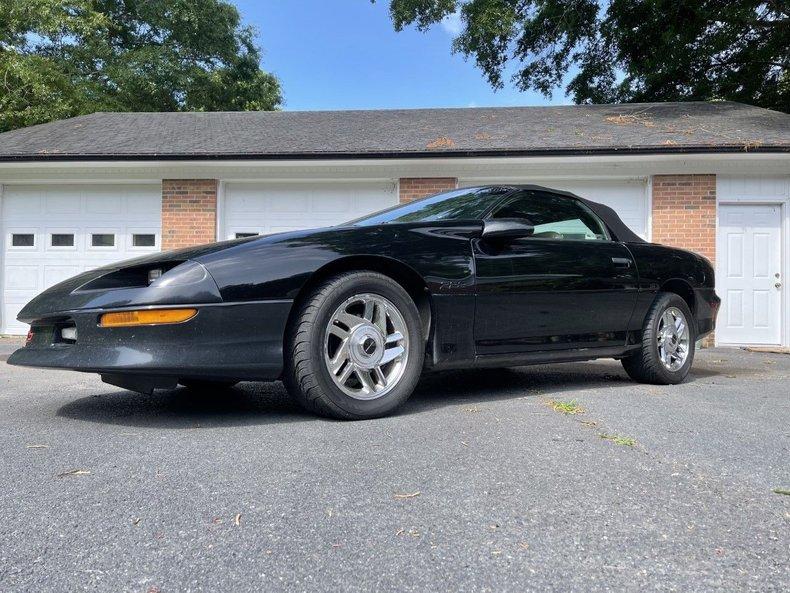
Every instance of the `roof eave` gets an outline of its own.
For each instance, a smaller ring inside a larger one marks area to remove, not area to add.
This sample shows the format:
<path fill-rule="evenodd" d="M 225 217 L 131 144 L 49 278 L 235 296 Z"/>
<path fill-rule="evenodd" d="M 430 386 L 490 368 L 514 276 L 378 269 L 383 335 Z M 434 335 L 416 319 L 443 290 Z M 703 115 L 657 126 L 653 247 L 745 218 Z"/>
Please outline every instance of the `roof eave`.
<path fill-rule="evenodd" d="M 263 161 L 385 159 L 461 158 L 580 156 L 643 155 L 739 153 L 790 153 L 790 145 L 744 145 L 717 146 L 703 145 L 636 147 L 579 148 L 512 150 L 455 150 L 433 151 L 385 151 L 281 153 L 270 154 L 244 153 L 171 153 L 163 154 L 151 153 L 129 154 L 56 154 L 50 153 L 30 155 L 0 155 L 0 162 L 10 163 L 20 162 L 131 161 L 195 161 L 250 160 Z"/>

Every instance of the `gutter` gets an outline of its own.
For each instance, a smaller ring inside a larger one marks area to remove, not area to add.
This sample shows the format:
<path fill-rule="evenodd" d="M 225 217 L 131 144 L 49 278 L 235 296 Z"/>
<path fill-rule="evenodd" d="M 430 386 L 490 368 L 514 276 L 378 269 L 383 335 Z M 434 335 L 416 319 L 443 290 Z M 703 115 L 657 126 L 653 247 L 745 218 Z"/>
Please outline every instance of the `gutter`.
<path fill-rule="evenodd" d="M 264 154 L 246 153 L 175 153 L 159 154 L 155 153 L 121 154 L 68 154 L 46 153 L 31 155 L 0 155 L 0 163 L 47 162 L 142 161 L 223 161 L 227 160 L 244 161 L 273 161 L 358 160 L 362 159 L 379 160 L 404 159 L 454 158 L 580 156 L 645 155 L 668 155 L 769 153 L 784 154 L 790 153 L 790 145 L 759 146 L 737 145 L 726 146 L 690 145 L 679 146 L 608 148 L 586 148 L 523 150 L 462 150 L 398 152 L 321 152 Z"/>

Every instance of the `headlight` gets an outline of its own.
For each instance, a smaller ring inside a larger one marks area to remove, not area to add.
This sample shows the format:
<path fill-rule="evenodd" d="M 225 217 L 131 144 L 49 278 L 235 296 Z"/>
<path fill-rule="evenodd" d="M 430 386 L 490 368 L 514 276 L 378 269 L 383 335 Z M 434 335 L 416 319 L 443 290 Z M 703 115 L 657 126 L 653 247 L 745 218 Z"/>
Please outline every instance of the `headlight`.
<path fill-rule="evenodd" d="M 112 271 L 89 282 L 79 288 L 80 291 L 90 290 L 155 287 L 160 287 L 193 284 L 203 281 L 207 276 L 205 268 L 199 263 L 192 261 L 175 260 L 162 262 L 154 264 L 131 266 Z"/>
<path fill-rule="evenodd" d="M 206 269 L 199 263 L 192 261 L 187 261 L 169 269 L 164 271 L 160 268 L 156 268 L 149 271 L 149 284 L 153 287 L 164 287 L 194 284 L 201 282 L 208 276 Z M 150 281 L 152 273 L 156 275 L 157 271 L 160 274 Z"/>

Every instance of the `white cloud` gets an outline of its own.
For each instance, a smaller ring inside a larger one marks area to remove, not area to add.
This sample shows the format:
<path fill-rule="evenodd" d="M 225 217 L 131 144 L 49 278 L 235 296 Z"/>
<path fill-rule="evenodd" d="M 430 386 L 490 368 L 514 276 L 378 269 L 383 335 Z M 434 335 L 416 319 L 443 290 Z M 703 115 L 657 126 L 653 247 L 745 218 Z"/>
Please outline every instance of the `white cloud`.
<path fill-rule="evenodd" d="M 453 36 L 459 35 L 463 30 L 463 23 L 460 11 L 457 11 L 444 17 L 441 22 L 441 27 L 449 34 Z"/>

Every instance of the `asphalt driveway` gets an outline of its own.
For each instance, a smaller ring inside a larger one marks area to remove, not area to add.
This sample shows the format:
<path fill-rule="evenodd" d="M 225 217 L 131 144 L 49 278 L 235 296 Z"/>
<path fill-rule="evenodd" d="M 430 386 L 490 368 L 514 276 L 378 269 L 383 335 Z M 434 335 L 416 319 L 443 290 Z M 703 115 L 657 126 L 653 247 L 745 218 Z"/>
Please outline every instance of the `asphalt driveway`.
<path fill-rule="evenodd" d="M 281 385 L 245 384 L 234 390 L 197 395 L 182 389 L 143 396 L 104 385 L 95 376 L 0 367 L 0 591 L 332 591 L 602 591 L 606 590 L 777 591 L 790 589 L 790 496 L 780 492 L 790 490 L 790 356 L 717 349 L 700 352 L 689 382 L 677 387 L 634 385 L 615 361 L 441 374 L 425 378 L 405 409 L 395 418 L 349 423 L 317 419 L 298 410 L 288 400 Z"/>

